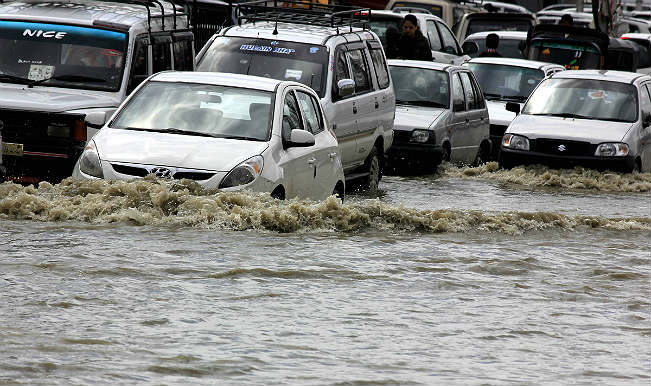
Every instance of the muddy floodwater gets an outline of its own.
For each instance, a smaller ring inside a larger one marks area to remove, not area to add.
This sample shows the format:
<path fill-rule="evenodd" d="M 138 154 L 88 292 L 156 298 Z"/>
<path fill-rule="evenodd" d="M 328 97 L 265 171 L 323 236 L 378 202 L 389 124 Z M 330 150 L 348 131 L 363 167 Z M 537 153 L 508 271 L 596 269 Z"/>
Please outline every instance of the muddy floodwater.
<path fill-rule="evenodd" d="M 504 171 L 491 163 L 475 168 L 444 165 L 436 175 L 384 176 L 377 195 L 349 195 L 343 205 L 333 197 L 320 203 L 298 200 L 278 201 L 262 194 L 208 191 L 189 181 L 170 182 L 148 179 L 130 182 L 74 181 L 26 187 L 9 183 L 0 184 L 0 384 L 59 385 L 118 384 L 162 385 L 651 385 L 651 175 L 522 167 Z"/>

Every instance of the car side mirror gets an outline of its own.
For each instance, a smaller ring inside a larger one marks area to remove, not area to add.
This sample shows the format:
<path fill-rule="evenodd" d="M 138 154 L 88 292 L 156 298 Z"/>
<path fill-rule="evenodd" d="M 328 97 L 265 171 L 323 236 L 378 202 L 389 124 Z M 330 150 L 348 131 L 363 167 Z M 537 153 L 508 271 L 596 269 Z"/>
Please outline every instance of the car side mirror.
<path fill-rule="evenodd" d="M 92 128 L 96 128 L 98 129 L 100 128 L 106 123 L 107 115 L 105 111 L 98 111 L 96 112 L 91 112 L 87 114 L 86 113 L 85 119 L 86 125 Z"/>
<path fill-rule="evenodd" d="M 337 82 L 338 97 L 339 96 L 340 98 L 344 98 L 353 94 L 355 90 L 355 84 L 354 80 L 350 79 L 342 79 Z"/>
<path fill-rule="evenodd" d="M 520 104 L 515 102 L 507 102 L 506 105 L 506 110 L 512 112 L 516 114 L 516 115 L 520 113 L 521 109 Z"/>
<path fill-rule="evenodd" d="M 462 48 L 464 54 L 467 55 L 471 56 L 475 54 L 479 51 L 479 47 L 477 43 L 472 41 L 468 41 L 463 43 Z"/>
<path fill-rule="evenodd" d="M 305 130 L 297 129 L 292 129 L 290 136 L 290 140 L 286 147 L 309 147 L 315 145 L 315 138 L 313 134 Z"/>

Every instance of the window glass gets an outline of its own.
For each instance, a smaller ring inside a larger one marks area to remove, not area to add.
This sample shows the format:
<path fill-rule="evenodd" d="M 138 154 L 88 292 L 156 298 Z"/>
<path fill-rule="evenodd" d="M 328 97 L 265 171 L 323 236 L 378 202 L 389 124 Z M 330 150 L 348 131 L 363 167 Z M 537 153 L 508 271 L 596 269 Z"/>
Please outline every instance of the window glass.
<path fill-rule="evenodd" d="M 524 102 L 529 96 L 533 90 L 545 76 L 542 70 L 533 68 L 493 64 L 477 63 L 468 63 L 468 66 L 473 73 L 480 85 L 482 90 L 485 94 L 486 98 L 491 99 L 506 100 L 508 99 L 519 102 Z"/>
<path fill-rule="evenodd" d="M 481 109 L 485 108 L 485 102 L 483 94 L 479 85 L 476 80 L 474 76 L 470 76 L 470 80 L 472 84 L 475 95 L 476 108 Z"/>
<path fill-rule="evenodd" d="M 443 23 L 437 22 L 441 36 L 442 42 L 442 47 L 441 51 L 457 55 L 456 54 L 458 53 L 457 44 L 455 39 L 451 31 Z"/>
<path fill-rule="evenodd" d="M 643 113 L 643 117 L 647 115 L 651 115 L 651 100 L 648 89 L 649 85 L 648 84 L 646 85 L 641 87 L 641 99 L 640 103 L 642 112 Z"/>
<path fill-rule="evenodd" d="M 403 66 L 392 65 L 390 69 L 393 81 L 396 98 L 396 103 L 419 106 L 425 106 L 449 108 L 449 89 L 448 74 L 444 71 Z"/>
<path fill-rule="evenodd" d="M 370 51 L 378 82 L 380 88 L 383 89 L 389 87 L 389 79 L 387 67 L 386 62 L 383 55 L 382 50 L 378 49 L 371 49 Z"/>
<path fill-rule="evenodd" d="M 149 52 L 148 47 L 149 47 L 144 39 L 137 39 L 135 44 L 132 67 L 130 74 L 129 85 L 128 83 L 127 93 L 129 93 L 135 89 L 148 75 L 148 64 Z"/>
<path fill-rule="evenodd" d="M 291 131 L 297 129 L 304 129 L 303 124 L 299 110 L 298 104 L 292 92 L 286 93 L 283 109 L 282 139 L 288 141 L 290 138 Z"/>
<path fill-rule="evenodd" d="M 333 75 L 334 79 L 332 87 L 333 87 L 333 95 L 338 95 L 337 87 L 337 83 L 341 80 L 350 78 L 349 72 L 344 50 L 340 49 L 341 50 L 336 51 L 335 58 L 335 67 Z"/>
<path fill-rule="evenodd" d="M 504 57 L 511 58 L 526 59 L 524 52 L 521 49 L 526 41 L 527 40 L 499 38 L 498 53 Z M 464 50 L 469 42 L 477 44 L 477 50 L 469 54 L 470 57 L 476 57 L 486 50 L 486 38 L 475 38 L 471 40 L 470 39 L 464 40 Z"/>
<path fill-rule="evenodd" d="M 170 47 L 169 43 L 157 43 L 153 45 L 153 73 L 172 69 L 171 64 L 171 54 Z"/>
<path fill-rule="evenodd" d="M 467 104 L 467 110 L 472 110 L 477 109 L 476 98 L 472 84 L 468 74 L 469 73 L 463 72 L 460 75 L 464 89 L 464 93 Z"/>
<path fill-rule="evenodd" d="M 193 70 L 193 57 L 192 40 L 181 40 L 173 43 L 172 46 L 174 57 L 174 69 L 181 71 L 189 70 L 189 71 Z"/>
<path fill-rule="evenodd" d="M 302 92 L 298 91 L 296 94 L 307 125 L 307 130 L 316 135 L 324 130 L 321 123 L 321 118 L 318 106 L 315 105 L 315 100 L 309 94 Z"/>
<path fill-rule="evenodd" d="M 369 78 L 368 70 L 362 49 L 355 50 L 347 51 L 347 55 L 350 61 L 351 69 L 355 83 L 355 93 L 359 93 L 367 91 L 371 89 Z"/>
<path fill-rule="evenodd" d="M 386 57 L 390 59 L 397 57 L 397 45 L 401 35 L 402 25 L 402 19 L 392 17 L 387 19 L 381 18 L 373 19 L 368 23 L 371 30 L 376 33 L 384 49 Z"/>
<path fill-rule="evenodd" d="M 434 21 L 429 19 L 426 23 L 427 30 L 427 34 L 431 49 L 436 51 L 440 51 L 442 47 L 438 32 Z"/>
<path fill-rule="evenodd" d="M 453 74 L 452 79 L 452 87 L 453 103 L 453 107 L 454 111 L 464 111 L 466 110 L 465 106 L 464 93 L 459 75 L 460 74 Z"/>

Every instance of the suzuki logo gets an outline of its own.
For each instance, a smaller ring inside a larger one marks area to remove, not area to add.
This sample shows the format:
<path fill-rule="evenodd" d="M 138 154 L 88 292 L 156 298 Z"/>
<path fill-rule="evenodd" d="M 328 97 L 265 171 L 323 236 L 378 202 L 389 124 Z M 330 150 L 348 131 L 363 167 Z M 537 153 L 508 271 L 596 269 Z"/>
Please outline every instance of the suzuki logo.
<path fill-rule="evenodd" d="M 565 145 L 562 144 L 558 146 L 558 150 L 561 152 L 565 151 L 566 149 Z"/>
<path fill-rule="evenodd" d="M 156 177 L 164 179 L 172 179 L 172 173 L 169 169 L 161 167 L 156 167 L 151 170 L 150 173 L 155 175 Z"/>

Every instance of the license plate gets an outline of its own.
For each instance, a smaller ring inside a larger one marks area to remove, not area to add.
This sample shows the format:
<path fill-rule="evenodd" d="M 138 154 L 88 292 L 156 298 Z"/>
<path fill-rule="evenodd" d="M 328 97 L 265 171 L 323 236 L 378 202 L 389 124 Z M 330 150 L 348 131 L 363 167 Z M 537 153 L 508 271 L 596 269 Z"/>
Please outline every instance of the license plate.
<path fill-rule="evenodd" d="M 2 153 L 3 155 L 14 156 L 23 156 L 23 144 L 9 143 L 2 143 Z"/>

